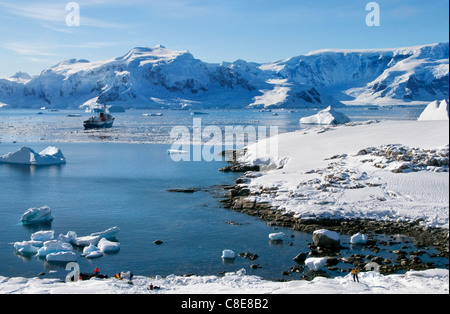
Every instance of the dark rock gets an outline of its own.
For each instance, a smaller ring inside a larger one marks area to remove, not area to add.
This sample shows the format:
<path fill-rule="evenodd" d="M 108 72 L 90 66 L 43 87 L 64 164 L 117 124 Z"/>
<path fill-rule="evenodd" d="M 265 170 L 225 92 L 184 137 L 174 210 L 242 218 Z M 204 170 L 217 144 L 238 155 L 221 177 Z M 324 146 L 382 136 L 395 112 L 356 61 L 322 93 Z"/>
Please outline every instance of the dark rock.
<path fill-rule="evenodd" d="M 301 253 L 297 255 L 294 259 L 294 261 L 298 263 L 299 264 L 303 264 L 305 261 L 308 255 L 306 254 L 308 253 Z"/>

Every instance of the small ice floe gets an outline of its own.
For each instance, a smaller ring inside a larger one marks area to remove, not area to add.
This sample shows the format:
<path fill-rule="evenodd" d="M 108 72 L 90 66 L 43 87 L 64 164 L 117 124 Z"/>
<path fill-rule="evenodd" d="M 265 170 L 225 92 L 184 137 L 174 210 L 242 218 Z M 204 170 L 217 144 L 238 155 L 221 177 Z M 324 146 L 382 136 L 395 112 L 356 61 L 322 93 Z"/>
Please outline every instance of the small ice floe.
<path fill-rule="evenodd" d="M 51 240 L 55 239 L 54 238 L 54 232 L 53 230 L 49 230 L 47 231 L 40 231 L 36 232 L 31 235 L 31 240 L 35 241 L 39 241 L 43 242 Z"/>
<path fill-rule="evenodd" d="M 170 149 L 166 151 L 169 153 L 167 154 L 187 154 L 188 152 L 189 151 L 179 150 Z"/>
<path fill-rule="evenodd" d="M 38 246 L 36 241 L 24 241 L 20 242 L 15 242 L 14 245 L 16 252 L 22 255 L 36 255 L 39 249 L 39 246 Z M 41 245 L 42 247 L 42 243 L 40 243 Z"/>
<path fill-rule="evenodd" d="M 77 260 L 77 257 L 75 253 L 73 252 L 63 251 L 65 252 L 58 252 L 50 253 L 46 256 L 46 260 L 50 262 L 73 262 Z"/>
<path fill-rule="evenodd" d="M 9 153 L 0 157 L 0 163 L 20 164 L 27 165 L 43 166 L 48 165 L 56 165 L 65 164 L 66 160 L 63 154 L 60 149 L 55 147 L 50 146 L 45 149 L 39 153 L 28 147 L 21 147 L 17 152 Z"/>
<path fill-rule="evenodd" d="M 352 244 L 366 244 L 367 242 L 367 236 L 364 234 L 358 233 L 356 234 L 355 234 L 351 237 L 350 242 Z"/>
<path fill-rule="evenodd" d="M 24 224 L 30 224 L 46 222 L 51 221 L 53 220 L 53 216 L 51 215 L 51 211 L 50 207 L 46 206 L 42 206 L 44 207 L 35 208 L 31 208 L 26 211 L 21 217 L 21 222 Z"/>
<path fill-rule="evenodd" d="M 269 239 L 272 241 L 282 241 L 285 236 L 286 235 L 282 232 L 278 232 L 280 233 L 273 233 L 269 234 Z"/>
<path fill-rule="evenodd" d="M 79 237 L 74 231 L 70 231 L 65 235 L 60 235 L 59 238 L 62 241 L 70 243 L 76 246 L 88 246 L 92 244 L 97 246 L 99 242 L 102 238 L 111 239 L 115 239 L 116 234 L 120 231 L 120 227 L 115 226 L 100 232 L 92 233 L 91 235 Z"/>
<path fill-rule="evenodd" d="M 328 258 L 324 257 L 322 258 L 309 258 L 305 260 L 305 265 L 310 269 L 314 271 L 317 271 L 324 267 L 326 265 L 327 259 Z"/>
<path fill-rule="evenodd" d="M 235 259 L 236 255 L 234 251 L 227 249 L 225 250 L 223 250 L 222 255 L 222 259 Z"/>
<path fill-rule="evenodd" d="M 51 240 L 43 243 L 43 246 L 38 250 L 36 255 L 39 257 L 48 257 L 46 256 L 52 253 L 68 252 L 72 252 L 73 248 L 71 244 L 57 240 Z"/>
<path fill-rule="evenodd" d="M 344 124 L 350 122 L 350 119 L 344 114 L 335 110 L 330 106 L 325 109 L 319 112 L 315 115 L 310 116 L 301 118 L 300 121 L 301 124 L 308 124 L 329 125 Z"/>
<path fill-rule="evenodd" d="M 88 259 L 98 258 L 99 257 L 103 256 L 103 253 L 99 248 L 92 244 L 88 245 L 90 246 L 84 248 L 82 256 L 83 256 Z"/>
<path fill-rule="evenodd" d="M 98 245 L 98 249 L 99 248 L 101 252 L 106 253 L 114 253 L 119 251 L 120 249 L 120 243 L 110 241 L 104 238 L 103 238 L 99 241 Z"/>

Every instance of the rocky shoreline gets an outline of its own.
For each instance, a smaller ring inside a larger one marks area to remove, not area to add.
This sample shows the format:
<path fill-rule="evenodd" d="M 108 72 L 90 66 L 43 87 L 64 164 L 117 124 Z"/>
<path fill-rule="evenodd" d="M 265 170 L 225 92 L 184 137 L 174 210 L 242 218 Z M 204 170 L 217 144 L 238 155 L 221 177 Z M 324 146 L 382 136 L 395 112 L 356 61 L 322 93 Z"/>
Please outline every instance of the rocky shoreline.
<path fill-rule="evenodd" d="M 382 221 L 361 219 L 329 219 L 313 218 L 303 219 L 296 217 L 291 213 L 283 213 L 271 204 L 257 201 L 255 196 L 265 193 L 274 193 L 273 189 L 269 189 L 253 192 L 245 185 L 247 179 L 244 175 L 236 180 L 236 184 L 222 187 L 225 197 L 220 201 L 224 208 L 258 217 L 274 228 L 283 227 L 312 234 L 315 230 L 326 229 L 344 235 L 352 235 L 358 233 L 368 234 L 369 239 L 365 245 L 373 254 L 350 256 L 343 256 L 340 252 L 344 247 L 331 250 L 315 246 L 311 243 L 309 252 L 300 252 L 299 256 L 320 257 L 324 256 L 328 257 L 326 267 L 331 270 L 336 270 L 337 263 L 349 263 L 361 269 L 369 263 L 376 263 L 379 267 L 380 274 L 391 274 L 399 271 L 410 270 L 423 270 L 437 267 L 432 261 L 423 262 L 421 258 L 427 248 L 434 248 L 439 252 L 429 258 L 440 257 L 449 259 L 449 233 L 448 229 L 426 227 L 421 225 L 420 221 L 408 222 Z M 395 250 L 391 252 L 396 254 L 396 259 L 391 260 L 375 255 L 382 249 L 395 244 L 395 240 L 389 241 L 377 240 L 377 235 L 397 235 L 401 235 L 413 238 L 416 247 L 420 249 L 409 253 L 402 250 Z M 250 171 L 259 171 L 254 166 L 250 167 L 235 162 L 219 171 L 245 172 Z M 288 277 L 292 272 L 305 272 L 304 260 L 296 258 L 296 265 L 281 273 Z M 317 275 L 321 275 L 319 271 L 305 275 L 305 279 L 312 278 Z"/>

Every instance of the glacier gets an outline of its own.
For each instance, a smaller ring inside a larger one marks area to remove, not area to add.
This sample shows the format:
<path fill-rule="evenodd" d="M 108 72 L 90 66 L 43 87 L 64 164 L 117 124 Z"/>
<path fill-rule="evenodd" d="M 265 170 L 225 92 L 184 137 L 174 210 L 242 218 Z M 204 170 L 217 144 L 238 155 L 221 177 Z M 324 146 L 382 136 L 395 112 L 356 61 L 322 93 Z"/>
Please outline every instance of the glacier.
<path fill-rule="evenodd" d="M 170 108 L 174 109 L 211 108 L 323 108 L 330 106 L 359 105 L 426 104 L 437 99 L 448 99 L 449 89 L 449 42 L 403 48 L 363 50 L 321 50 L 279 61 L 264 64 L 239 60 L 233 62 L 209 63 L 197 59 L 188 51 L 174 51 L 159 45 L 153 48 L 137 47 L 122 56 L 105 60 L 91 61 L 80 59 L 65 60 L 43 71 L 34 77 L 20 71 L 12 77 L 0 78 L 0 108 L 69 108 L 90 107 L 104 104 L 121 106 L 125 108 Z"/>

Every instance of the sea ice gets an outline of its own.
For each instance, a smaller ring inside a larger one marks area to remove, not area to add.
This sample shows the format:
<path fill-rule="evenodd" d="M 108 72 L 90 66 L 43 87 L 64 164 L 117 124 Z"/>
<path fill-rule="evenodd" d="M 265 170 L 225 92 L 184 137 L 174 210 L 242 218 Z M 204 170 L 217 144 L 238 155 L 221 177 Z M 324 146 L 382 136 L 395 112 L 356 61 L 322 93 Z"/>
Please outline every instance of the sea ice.
<path fill-rule="evenodd" d="M 321 111 L 320 111 L 315 115 L 310 116 L 301 118 L 300 121 L 301 124 L 312 124 L 327 125 L 344 124 L 350 122 L 350 119 L 344 114 L 335 110 L 330 106 L 325 109 Z"/>
<path fill-rule="evenodd" d="M 222 258 L 225 259 L 234 259 L 236 256 L 235 252 L 231 250 L 227 249 L 225 250 L 223 250 L 222 254 Z"/>
<path fill-rule="evenodd" d="M 46 256 L 46 260 L 48 261 L 57 262 L 69 262 L 76 261 L 77 259 L 77 257 L 75 253 L 74 252 L 62 251 L 63 252 L 58 252 L 50 253 Z"/>
<path fill-rule="evenodd" d="M 46 206 L 42 206 L 44 207 L 35 208 L 31 208 L 26 211 L 21 217 L 21 220 L 23 224 L 28 224 L 39 223 L 47 221 L 51 221 L 53 220 L 53 216 L 51 215 L 51 211 L 50 207 Z"/>
<path fill-rule="evenodd" d="M 269 236 L 270 240 L 275 241 L 281 241 L 285 236 L 286 235 L 282 232 L 278 232 L 280 233 L 273 233 L 269 234 Z"/>
<path fill-rule="evenodd" d="M 61 150 L 55 147 L 50 146 L 45 149 L 39 153 L 36 153 L 33 149 L 24 146 L 20 148 L 17 152 L 10 153 L 0 156 L 0 163 L 22 164 L 27 165 L 34 165 L 38 166 L 45 165 L 52 165 L 65 164 L 66 160 Z"/>
<path fill-rule="evenodd" d="M 37 254 L 38 257 L 42 257 L 46 256 L 51 253 L 68 252 L 72 252 L 73 248 L 69 243 L 67 243 L 57 240 L 52 240 L 44 242 L 43 248 L 42 246 L 38 251 Z"/>
<path fill-rule="evenodd" d="M 85 258 L 90 259 L 97 258 L 103 256 L 103 253 L 99 248 L 92 244 L 91 244 L 83 249 L 83 254 L 82 254 Z"/>
<path fill-rule="evenodd" d="M 48 230 L 50 231 L 40 231 L 36 232 L 31 235 L 31 239 L 35 241 L 40 241 L 44 242 L 46 241 L 53 240 L 54 236 L 54 231 L 52 230 Z"/>
<path fill-rule="evenodd" d="M 15 242 L 14 245 L 15 250 L 19 253 L 25 255 L 34 255 L 38 252 L 39 248 L 40 247 L 35 246 L 36 242 L 34 241 L 23 241 L 21 242 Z"/>
<path fill-rule="evenodd" d="M 110 241 L 104 238 L 103 238 L 99 241 L 98 246 L 98 248 L 104 253 L 111 253 L 118 252 L 120 249 L 120 243 Z"/>

